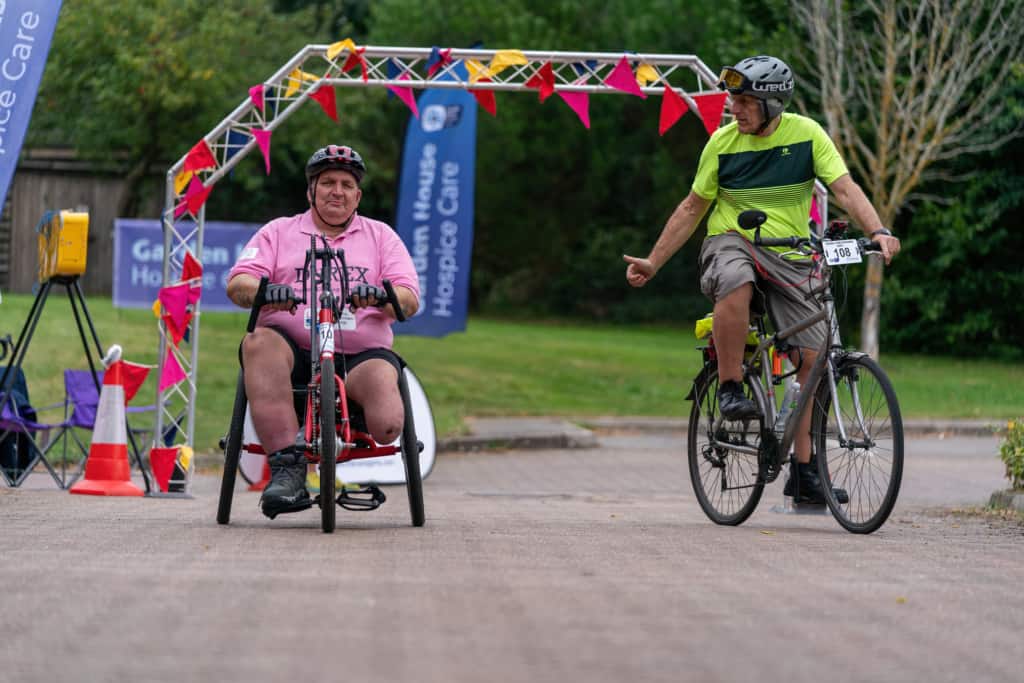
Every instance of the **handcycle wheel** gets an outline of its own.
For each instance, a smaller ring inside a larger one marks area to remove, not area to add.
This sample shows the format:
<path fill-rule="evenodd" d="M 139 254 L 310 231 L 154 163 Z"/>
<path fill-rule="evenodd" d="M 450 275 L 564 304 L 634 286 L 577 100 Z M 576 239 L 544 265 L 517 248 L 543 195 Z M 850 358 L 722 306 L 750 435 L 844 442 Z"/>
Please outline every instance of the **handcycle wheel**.
<path fill-rule="evenodd" d="M 761 439 L 761 418 L 727 421 L 722 418 L 718 408 L 717 393 L 719 384 L 717 369 L 707 365 L 695 385 L 688 429 L 688 459 L 691 482 L 700 506 L 708 517 L 717 524 L 738 525 L 744 522 L 756 508 L 763 493 L 764 483 L 757 453 Z M 761 407 L 755 381 L 747 378 L 744 383 L 746 394 Z M 728 446 L 741 446 L 753 451 L 745 453 Z"/>
<path fill-rule="evenodd" d="M 401 454 L 405 470 L 407 491 L 409 501 L 412 525 L 418 527 L 423 526 L 425 522 L 425 515 L 420 460 L 420 451 L 415 429 L 415 424 L 407 379 L 404 372 L 399 372 L 399 388 L 402 400 L 404 413 L 404 421 L 401 439 Z"/>
<path fill-rule="evenodd" d="M 826 377 L 816 393 L 812 423 L 812 442 L 827 505 L 840 525 L 852 533 L 872 533 L 884 524 L 896 503 L 901 483 L 904 454 L 904 436 L 901 414 L 895 392 L 886 374 L 876 362 L 864 354 L 848 355 L 839 362 L 836 379 L 836 402 L 832 400 Z M 845 489 L 850 500 L 840 504 L 832 488 Z M 846 443 L 841 443 L 840 422 L 845 433 Z"/>
<path fill-rule="evenodd" d="M 319 415 L 318 419 L 319 429 L 320 485 L 321 483 L 320 502 L 322 521 L 322 529 L 324 533 L 331 533 L 335 530 L 336 508 L 335 478 L 337 454 L 337 439 L 335 413 L 336 380 L 333 360 L 322 364 L 320 378 Z"/>
<path fill-rule="evenodd" d="M 225 448 L 225 458 L 217 516 L 217 523 L 222 524 L 229 524 L 230 514 L 239 462 L 243 436 L 243 431 L 247 400 L 245 389 L 243 370 L 239 369 L 235 398 Z"/>

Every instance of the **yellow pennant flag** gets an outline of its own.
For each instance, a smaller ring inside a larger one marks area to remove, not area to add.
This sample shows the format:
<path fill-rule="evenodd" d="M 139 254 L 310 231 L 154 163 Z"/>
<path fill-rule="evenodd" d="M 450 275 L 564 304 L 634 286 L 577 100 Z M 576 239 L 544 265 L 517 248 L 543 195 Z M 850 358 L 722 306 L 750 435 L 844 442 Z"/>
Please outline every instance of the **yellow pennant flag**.
<path fill-rule="evenodd" d="M 320 77 L 301 70 L 297 68 L 288 75 L 288 84 L 285 95 L 286 98 L 294 94 L 301 86 L 303 81 L 314 82 L 320 80 Z"/>
<path fill-rule="evenodd" d="M 347 37 L 346 39 L 336 42 L 329 46 L 326 55 L 328 59 L 332 60 L 343 51 L 347 49 L 349 52 L 354 53 L 357 51 L 357 47 L 353 40 Z"/>
<path fill-rule="evenodd" d="M 646 86 L 647 83 L 657 81 L 659 77 L 657 70 L 651 65 L 642 62 L 637 69 L 636 74 L 637 83 L 642 87 Z"/>
<path fill-rule="evenodd" d="M 474 83 L 483 78 L 487 78 L 490 76 L 488 68 L 483 66 L 479 61 L 468 59 L 465 61 L 470 83 Z"/>
<path fill-rule="evenodd" d="M 193 171 L 189 170 L 184 170 L 176 175 L 174 183 L 175 191 L 175 195 L 181 195 L 191 179 L 193 175 Z"/>
<path fill-rule="evenodd" d="M 522 51 L 518 50 L 498 50 L 495 54 L 489 65 L 490 77 L 513 65 L 524 65 L 529 63 Z"/>

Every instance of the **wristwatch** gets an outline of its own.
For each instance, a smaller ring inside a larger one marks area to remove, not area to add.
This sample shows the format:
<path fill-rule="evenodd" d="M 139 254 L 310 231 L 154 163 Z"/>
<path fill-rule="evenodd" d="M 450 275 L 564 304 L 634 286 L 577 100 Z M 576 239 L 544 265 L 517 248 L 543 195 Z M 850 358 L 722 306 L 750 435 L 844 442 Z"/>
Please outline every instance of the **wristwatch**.
<path fill-rule="evenodd" d="M 888 229 L 883 227 L 870 233 L 868 236 L 869 238 L 873 238 L 878 235 L 889 236 L 893 236 L 892 232 Z"/>

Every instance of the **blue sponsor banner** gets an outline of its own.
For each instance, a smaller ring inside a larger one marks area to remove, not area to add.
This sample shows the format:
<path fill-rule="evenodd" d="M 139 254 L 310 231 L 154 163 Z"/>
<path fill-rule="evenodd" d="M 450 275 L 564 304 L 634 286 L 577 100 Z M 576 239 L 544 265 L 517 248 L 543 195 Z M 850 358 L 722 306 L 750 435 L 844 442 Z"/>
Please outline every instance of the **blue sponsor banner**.
<path fill-rule="evenodd" d="M 419 313 L 409 321 L 394 327 L 394 332 L 437 337 L 466 329 L 473 233 L 477 103 L 471 93 L 461 90 L 427 89 L 418 100 L 419 119 L 410 116 L 405 142 L 399 190 L 396 229 L 412 256 L 420 280 L 421 298 Z"/>
<path fill-rule="evenodd" d="M 16 170 L 18 157 L 31 116 L 38 88 L 44 69 L 62 0 L 41 1 L 37 0 L 0 0 L 0 208 L 4 204 L 11 180 Z"/>
<path fill-rule="evenodd" d="M 162 285 L 163 255 L 163 235 L 160 221 L 155 219 L 119 219 L 115 220 L 113 271 L 113 302 L 116 307 L 137 308 L 151 308 Z M 227 298 L 226 291 L 228 273 L 246 244 L 261 224 L 208 221 L 204 225 L 202 262 L 203 268 L 203 284 L 200 310 L 238 312 L 242 310 Z M 170 278 L 175 278 L 180 274 L 172 272 Z M 182 234 L 190 233 L 186 228 Z"/>

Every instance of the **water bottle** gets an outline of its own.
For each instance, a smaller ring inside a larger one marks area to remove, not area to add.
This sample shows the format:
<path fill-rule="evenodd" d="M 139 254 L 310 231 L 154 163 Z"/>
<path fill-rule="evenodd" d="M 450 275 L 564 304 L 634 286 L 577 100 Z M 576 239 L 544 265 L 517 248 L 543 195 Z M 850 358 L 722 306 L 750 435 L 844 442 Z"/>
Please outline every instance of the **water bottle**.
<path fill-rule="evenodd" d="M 775 421 L 774 428 L 775 432 L 781 435 L 784 431 L 785 427 L 785 423 L 791 411 L 795 409 L 800 388 L 800 384 L 794 380 L 787 387 L 785 391 L 780 409 Z"/>

